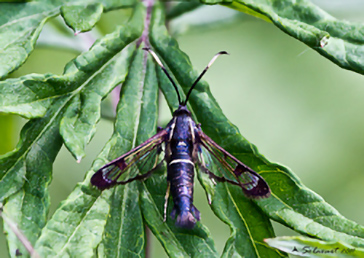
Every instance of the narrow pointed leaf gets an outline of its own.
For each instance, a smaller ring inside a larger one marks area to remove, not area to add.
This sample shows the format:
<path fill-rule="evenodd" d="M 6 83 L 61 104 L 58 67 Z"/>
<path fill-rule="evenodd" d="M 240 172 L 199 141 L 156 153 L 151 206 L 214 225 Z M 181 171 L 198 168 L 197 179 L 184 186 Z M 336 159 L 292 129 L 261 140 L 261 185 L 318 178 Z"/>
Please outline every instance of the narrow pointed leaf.
<path fill-rule="evenodd" d="M 78 184 L 69 197 L 63 201 L 52 217 L 47 223 L 43 229 L 41 234 L 35 245 L 35 249 L 41 257 L 92 257 L 94 248 L 100 242 L 106 219 L 109 213 L 109 206 L 108 202 L 111 192 L 107 192 L 101 193 L 89 185 L 89 176 L 84 182 Z M 93 172 L 92 170 L 87 174 L 90 176 Z"/>
<path fill-rule="evenodd" d="M 91 94 L 97 93 L 103 97 L 109 91 L 118 83 L 125 78 L 125 65 L 128 61 L 120 52 L 126 45 L 137 38 L 141 33 L 143 23 L 139 21 L 143 15 L 143 8 L 137 8 L 136 14 L 128 27 L 136 32 L 131 32 L 127 29 L 121 28 L 114 33 L 97 42 L 90 51 L 83 54 L 68 64 L 65 75 L 61 76 L 51 75 L 31 75 L 22 77 L 18 79 L 12 79 L 6 80 L 0 83 L 0 91 L 2 94 L 2 101 L 12 102 L 15 107 L 16 102 L 25 104 L 30 106 L 37 111 L 37 115 L 44 112 L 50 108 L 54 113 L 48 113 L 46 119 L 49 123 L 53 123 L 59 112 L 63 112 L 68 103 L 72 103 L 73 97 L 77 96 L 80 92 L 87 96 Z M 0 201 L 9 196 L 23 185 L 26 165 L 26 158 L 30 147 L 38 144 L 37 142 L 47 131 L 48 122 L 43 123 L 42 119 L 39 120 L 35 119 L 29 126 L 24 128 L 17 148 L 12 152 L 1 157 L 0 164 Z M 90 139 L 92 135 L 94 124 L 98 121 L 99 115 L 91 114 L 92 118 L 88 122 L 90 127 L 83 131 L 85 139 Z M 106 72 L 105 75 L 110 76 L 107 80 L 103 80 L 103 76 L 98 74 L 102 71 L 107 71 L 112 72 L 115 69 L 120 69 L 121 73 L 124 69 L 124 74 L 113 73 L 109 74 Z M 98 91 L 94 90 L 97 85 L 92 84 L 103 84 L 103 88 Z M 44 99 L 42 107 L 38 109 L 38 103 L 40 98 Z M 55 109 L 50 106 L 51 103 L 60 109 Z M 34 124 L 38 129 L 36 130 L 30 126 Z M 30 97 L 25 93 L 34 92 Z M 109 62 L 107 66 L 103 66 L 103 62 Z M 65 139 L 66 144 L 73 141 Z M 139 34 L 136 29 L 139 24 Z M 10 91 L 9 88 L 18 90 Z M 91 87 L 91 91 L 88 90 L 87 87 Z M 0 103 L 0 107 L 4 105 L 4 103 Z M 100 104 L 96 102 L 95 105 Z M 119 53 L 119 56 L 115 57 Z"/>
<path fill-rule="evenodd" d="M 33 74 L 15 79 L 10 79 L 0 82 L 0 110 L 18 114 L 27 117 L 38 117 L 43 115 L 52 103 L 56 97 L 69 94 L 69 104 L 64 104 L 67 111 L 61 125 L 61 133 L 69 150 L 73 153 L 77 160 L 81 159 L 84 155 L 83 149 L 92 137 L 95 131 L 95 127 L 100 117 L 100 104 L 102 99 L 120 82 L 125 78 L 128 61 L 129 52 L 125 53 L 120 57 L 115 58 L 115 55 L 121 51 L 124 47 L 134 40 L 140 35 L 143 28 L 142 17 L 143 13 L 139 6 L 130 21 L 125 27 L 121 27 L 113 33 L 106 36 L 102 39 L 97 41 L 92 48 L 72 61 L 66 66 L 64 75 L 60 76 L 50 74 L 40 75 Z"/>
<path fill-rule="evenodd" d="M 67 255 L 75 257 L 89 257 L 93 256 L 93 251 L 103 238 L 103 241 L 99 248 L 99 255 L 115 255 L 120 254 L 122 258 L 129 254 L 143 253 L 144 239 L 144 231 L 141 214 L 138 203 L 138 194 L 135 183 L 125 186 L 121 186 L 101 192 L 90 184 L 90 178 L 94 172 L 109 160 L 113 159 L 132 148 L 135 126 L 138 122 L 138 112 L 140 104 L 140 87 L 140 78 L 132 80 L 127 79 L 122 89 L 120 103 L 115 128 L 117 129 L 93 165 L 92 169 L 88 172 L 84 182 L 78 185 L 69 198 L 62 203 L 53 216 L 48 222 L 36 244 L 36 249 L 41 256 L 63 257 Z M 139 54 L 134 59 L 133 64 L 141 64 L 137 61 L 145 53 L 139 49 Z M 135 76 L 135 72 L 132 67 L 130 73 Z M 118 241 L 114 246 L 109 241 Z M 61 229 L 57 226 L 66 223 Z M 113 246 L 118 250 L 109 250 Z"/>
<path fill-rule="evenodd" d="M 57 14 L 57 8 L 48 3 L 43 1 L 44 2 L 21 3 L 14 4 L 8 3 L 2 3 L 0 10 L 0 79 L 12 71 L 19 67 L 27 58 L 34 47 L 36 41 L 46 20 Z"/>
<path fill-rule="evenodd" d="M 114 61 L 110 62 L 105 68 L 100 69 L 100 72 L 96 74 L 86 82 L 83 90 L 72 99 L 72 101 L 67 108 L 64 116 L 61 121 L 60 130 L 66 146 L 78 161 L 85 156 L 84 150 L 86 146 L 91 140 L 96 131 L 96 127 L 101 115 L 101 101 L 116 85 L 125 79 L 132 51 L 128 51 L 125 51 L 116 57 Z"/>
<path fill-rule="evenodd" d="M 26 118 L 35 118 L 44 116 L 48 108 L 54 100 L 55 90 L 47 81 L 52 75 L 47 74 L 43 75 L 31 74 L 20 78 L 12 79 L 8 79 L 4 81 L 0 81 L 0 112 L 17 114 Z"/>
<path fill-rule="evenodd" d="M 95 73 L 117 53 L 129 43 L 134 40 L 140 35 L 143 25 L 140 12 L 138 7 L 136 11 L 129 23 L 121 27 L 114 32 L 97 41 L 90 50 L 81 55 L 66 65 L 64 75 L 60 76 L 49 74 L 42 75 L 34 74 L 27 75 L 16 79 L 10 79 L 0 82 L 0 111 L 22 115 L 27 118 L 31 118 L 43 116 L 55 97 L 69 93 L 80 91 L 80 84 L 85 87 L 84 83 L 87 83 L 92 73 Z M 102 87 L 101 91 L 104 95 L 106 90 Z M 77 84 L 72 82 L 77 80 Z"/>
<path fill-rule="evenodd" d="M 205 133 L 214 139 L 217 143 L 239 159 L 262 175 L 268 183 L 272 191 L 271 198 L 254 201 L 258 206 L 271 218 L 301 233 L 329 241 L 342 241 L 361 248 L 364 244 L 364 227 L 344 217 L 318 195 L 307 188 L 300 181 L 290 170 L 280 165 L 270 162 L 258 152 L 257 148 L 240 135 L 239 130 L 224 116 L 207 87 L 202 81 L 191 94 L 190 103 Z M 198 75 L 192 69 L 188 58 L 178 50 L 177 43 L 166 36 L 166 30 L 156 31 L 152 34 L 151 42 L 167 64 L 180 84 L 184 86 L 185 93 L 194 80 L 190 74 Z M 262 236 L 269 237 L 272 233 L 270 228 L 266 232 L 256 231 L 258 238 L 253 240 L 264 245 Z M 246 223 L 252 226 L 249 231 L 253 233 L 256 223 Z M 245 216 L 247 208 L 240 211 L 245 218 L 253 216 Z M 241 197 L 231 195 L 239 204 Z M 269 223 L 263 220 L 263 224 Z M 214 210 L 218 208 L 213 206 Z"/>
<path fill-rule="evenodd" d="M 107 221 L 102 241 L 98 249 L 98 257 L 144 257 L 145 253 L 144 248 L 145 242 L 144 227 L 141 210 L 140 211 L 139 200 L 138 182 L 132 182 L 128 184 L 119 186 L 115 188 L 107 191 L 112 191 L 111 206 L 110 215 Z M 148 76 L 146 52 L 139 48 L 136 53 L 130 68 L 126 82 L 123 84 L 118 115 L 120 118 L 116 122 L 115 126 L 116 130 L 114 134 L 118 136 L 116 144 L 124 147 L 123 152 L 115 151 L 111 151 L 112 157 L 115 158 L 137 146 L 138 132 L 142 122 L 148 119 L 147 115 L 149 111 L 142 107 L 156 104 L 157 94 L 157 89 L 156 85 L 150 85 L 145 81 Z M 155 95 L 151 97 L 148 93 L 150 90 L 154 91 Z M 154 105 L 152 109 L 157 109 Z"/>
<path fill-rule="evenodd" d="M 96 23 L 100 18 L 103 11 L 103 6 L 99 3 L 93 3 L 89 4 L 83 4 L 69 5 L 65 5 L 61 7 L 61 12 L 64 19 L 68 26 L 72 28 L 76 32 L 85 32 L 90 30 L 94 27 Z"/>
<path fill-rule="evenodd" d="M 128 53 L 124 54 L 119 52 L 141 34 L 145 9 L 141 3 L 136 9 L 135 14 L 128 25 L 127 29 L 120 29 L 95 43 L 91 50 L 78 57 L 67 65 L 64 76 L 46 75 L 33 76 L 38 80 L 31 80 L 26 76 L 17 80 L 20 86 L 29 87 L 42 93 L 42 88 L 35 85 L 40 82 L 53 86 L 50 92 L 55 94 L 48 96 L 44 93 L 44 98 L 53 98 L 53 102 L 48 108 L 47 113 L 41 118 L 33 119 L 23 128 L 19 144 L 14 151 L 1 157 L 0 162 L 0 201 L 10 197 L 5 206 L 9 214 L 18 213 L 14 220 L 33 245 L 45 223 L 49 205 L 48 186 L 51 180 L 52 164 L 61 146 L 62 142 L 59 133 L 59 129 L 62 117 L 68 106 L 78 94 L 87 93 L 87 87 L 92 87 L 92 83 L 101 83 L 101 78 L 98 74 L 106 71 L 123 68 L 128 61 Z M 102 82 L 107 85 L 99 91 L 93 91 L 100 95 L 105 94 L 124 78 L 125 74 L 112 73 L 111 78 Z M 22 246 L 9 231 L 8 236 L 11 255 L 15 255 L 16 249 L 22 250 Z M 86 139 L 91 138 L 92 130 L 84 130 Z M 8 96 L 12 98 L 22 97 L 15 93 Z M 83 107 L 82 111 L 91 111 Z M 94 115 L 92 119 L 97 120 Z M 95 125 L 91 124 L 91 128 Z"/>
<path fill-rule="evenodd" d="M 315 258 L 326 257 L 350 258 L 351 257 L 364 257 L 364 249 L 355 247 L 345 243 L 339 242 L 327 242 L 315 239 L 299 236 L 293 237 L 279 237 L 265 240 L 271 247 L 277 248 L 287 253 L 298 256 L 311 257 Z"/>
<path fill-rule="evenodd" d="M 42 29 L 45 22 L 50 18 L 59 14 L 62 6 L 69 4 L 75 4 L 79 3 L 84 5 L 95 4 L 95 1 L 91 0 L 81 1 L 82 0 L 76 1 L 66 0 L 68 1 L 32 1 L 21 3 L 1 3 L 0 14 L 0 78 L 4 77 L 16 69 L 23 64 L 33 50 L 37 39 Z M 101 3 L 105 11 L 130 6 L 136 2 L 133 0 L 125 0 L 121 1 L 109 0 L 103 0 Z M 78 19 L 75 16 L 73 20 Z M 92 20 L 96 20 L 95 16 Z M 101 9 L 99 6 L 97 10 Z M 89 27 L 91 22 L 89 20 Z"/>
<path fill-rule="evenodd" d="M 226 245 L 223 255 L 229 257 L 233 256 L 258 257 L 276 257 L 281 255 L 270 248 L 263 242 L 263 238 L 274 236 L 272 227 L 266 215 L 262 214 L 253 202 L 245 198 L 240 188 L 231 186 L 228 187 L 224 184 L 219 184 L 213 197 L 212 208 L 217 215 L 226 223 L 230 226 L 232 233 Z M 180 51 L 176 42 L 168 34 L 165 27 L 161 9 L 156 8 L 154 14 L 154 18 L 151 37 L 151 43 L 169 67 L 175 77 L 186 93 L 189 88 L 198 75 L 193 69 L 186 55 Z M 208 90 L 206 83 L 203 83 L 204 87 L 198 87 L 192 95 L 191 103 L 194 111 L 199 121 L 204 121 L 211 119 L 210 123 L 216 123 L 217 119 L 222 120 L 224 116 Z M 169 84 L 161 88 L 171 106 L 175 98 L 170 99 L 173 89 Z M 204 106 L 196 107 L 195 103 L 205 102 Z M 214 114 L 217 118 L 212 119 L 210 112 Z M 213 126 L 226 126 L 222 124 L 212 125 Z M 229 134 L 225 134 L 225 138 L 231 137 Z M 199 96 L 199 100 L 195 95 L 203 95 L 203 97 Z M 211 138 L 217 133 L 210 134 Z M 205 123 L 201 123 L 204 129 Z"/>
<path fill-rule="evenodd" d="M 1 181 L 1 191 L 4 197 L 11 195 L 8 199 L 4 207 L 4 211 L 11 216 L 12 219 L 18 226 L 32 244 L 35 242 L 41 230 L 45 224 L 49 207 L 49 201 L 48 186 L 51 180 L 52 165 L 57 154 L 62 144 L 62 140 L 59 134 L 59 121 L 61 116 L 60 107 L 63 103 L 62 98 L 56 103 L 54 103 L 44 118 L 39 119 L 28 122 L 22 131 L 22 138 L 24 142 L 17 152 L 13 152 L 11 156 L 7 159 L 2 159 L 1 165 L 8 165 L 12 164 L 12 167 L 8 167 Z M 16 257 L 17 251 L 26 255 L 27 251 L 11 229 L 4 223 L 4 228 L 7 234 L 10 257 Z M 18 190 L 21 185 L 22 189 Z M 17 190 L 16 194 L 12 194 Z"/>

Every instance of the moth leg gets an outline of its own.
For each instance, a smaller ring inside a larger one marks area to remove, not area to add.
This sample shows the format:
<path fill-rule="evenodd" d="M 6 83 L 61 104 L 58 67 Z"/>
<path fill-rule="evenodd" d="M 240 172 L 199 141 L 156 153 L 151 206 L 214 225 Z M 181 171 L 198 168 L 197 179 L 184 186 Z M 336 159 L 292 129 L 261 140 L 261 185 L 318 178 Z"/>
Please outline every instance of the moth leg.
<path fill-rule="evenodd" d="M 161 162 L 154 166 L 151 170 L 144 174 L 140 175 L 138 175 L 125 181 L 117 182 L 116 184 L 124 185 L 131 182 L 135 180 L 142 180 L 146 179 L 151 176 L 154 171 L 160 167 L 163 162 L 162 160 Z"/>
<path fill-rule="evenodd" d="M 164 213 L 163 222 L 166 222 L 167 212 L 168 201 L 170 192 L 170 183 L 171 182 L 167 181 L 167 189 L 165 197 L 164 209 Z"/>

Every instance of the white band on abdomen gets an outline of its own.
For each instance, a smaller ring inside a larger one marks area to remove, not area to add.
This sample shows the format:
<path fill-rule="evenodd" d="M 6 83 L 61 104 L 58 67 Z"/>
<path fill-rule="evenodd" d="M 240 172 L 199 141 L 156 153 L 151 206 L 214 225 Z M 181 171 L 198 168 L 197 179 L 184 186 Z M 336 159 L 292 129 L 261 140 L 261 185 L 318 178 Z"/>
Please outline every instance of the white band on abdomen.
<path fill-rule="evenodd" d="M 194 165 L 194 164 L 191 160 L 185 159 L 176 159 L 172 161 L 168 164 L 170 165 L 176 163 L 188 163 Z"/>

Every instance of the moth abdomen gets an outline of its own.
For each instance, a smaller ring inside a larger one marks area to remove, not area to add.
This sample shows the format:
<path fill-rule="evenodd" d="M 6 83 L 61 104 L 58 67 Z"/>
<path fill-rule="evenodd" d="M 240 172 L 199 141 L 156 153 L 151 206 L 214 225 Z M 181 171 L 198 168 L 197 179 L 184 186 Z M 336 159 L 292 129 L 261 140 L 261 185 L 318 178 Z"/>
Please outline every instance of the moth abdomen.
<path fill-rule="evenodd" d="M 176 221 L 176 225 L 180 227 L 187 228 L 191 228 L 196 224 L 196 219 L 199 220 L 199 213 L 193 205 L 193 195 L 194 173 L 194 165 L 190 157 L 186 156 L 184 160 L 182 157 L 184 156 L 181 152 L 178 159 L 172 159 L 168 166 L 168 174 L 167 179 L 171 185 L 170 192 L 173 199 L 174 205 L 171 215 L 173 217 L 177 216 Z"/>

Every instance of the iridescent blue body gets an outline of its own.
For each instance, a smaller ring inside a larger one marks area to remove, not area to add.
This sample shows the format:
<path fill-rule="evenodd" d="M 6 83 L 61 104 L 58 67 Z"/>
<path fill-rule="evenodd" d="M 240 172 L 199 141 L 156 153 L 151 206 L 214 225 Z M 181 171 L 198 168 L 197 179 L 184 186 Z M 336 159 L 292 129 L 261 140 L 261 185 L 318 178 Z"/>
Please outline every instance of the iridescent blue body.
<path fill-rule="evenodd" d="M 174 113 L 174 118 L 167 127 L 169 132 L 169 138 L 166 144 L 165 159 L 167 163 L 167 180 L 170 185 L 170 193 L 173 199 L 174 205 L 171 215 L 174 218 L 177 214 L 176 224 L 185 228 L 191 228 L 195 225 L 196 221 L 200 219 L 200 212 L 194 207 L 193 202 L 194 169 L 194 164 L 196 160 L 196 152 L 195 148 L 196 144 L 196 137 L 198 137 L 195 133 L 196 125 L 192 119 L 189 112 L 185 106 L 180 106 Z"/>

